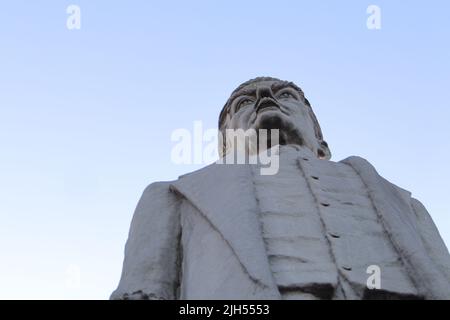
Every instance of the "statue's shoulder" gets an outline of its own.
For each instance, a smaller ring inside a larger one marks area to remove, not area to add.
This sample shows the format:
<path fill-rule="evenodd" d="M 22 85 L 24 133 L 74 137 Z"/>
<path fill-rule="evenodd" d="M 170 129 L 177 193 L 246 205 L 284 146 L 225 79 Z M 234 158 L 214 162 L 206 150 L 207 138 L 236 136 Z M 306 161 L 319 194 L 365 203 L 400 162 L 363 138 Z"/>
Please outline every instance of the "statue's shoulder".
<path fill-rule="evenodd" d="M 144 212 L 150 209 L 156 210 L 173 206 L 177 203 L 178 199 L 171 189 L 171 185 L 175 182 L 173 181 L 158 181 L 150 184 L 145 188 L 140 198 L 137 206 L 136 211 L 137 212 L 143 211 Z"/>
<path fill-rule="evenodd" d="M 411 192 L 391 182 L 382 176 L 371 163 L 367 160 L 359 156 L 350 156 L 338 162 L 351 166 L 361 177 L 366 185 L 370 185 L 374 184 L 379 186 L 381 185 L 388 186 L 396 191 L 404 200 L 409 202 L 411 199 Z"/>
<path fill-rule="evenodd" d="M 175 181 L 157 181 L 151 183 L 144 189 L 143 194 L 144 195 L 149 195 L 157 193 L 165 192 L 169 191 L 170 187 L 170 185 Z"/>
<path fill-rule="evenodd" d="M 211 193 L 222 193 L 226 194 L 228 189 L 232 188 L 241 181 L 250 181 L 252 171 L 250 165 L 246 164 L 238 165 L 214 163 L 200 169 L 181 176 L 176 181 L 172 183 L 170 187 L 175 193 L 183 195 L 191 200 L 195 199 L 199 200 L 208 198 Z"/>
<path fill-rule="evenodd" d="M 198 169 L 194 171 L 189 172 L 179 176 L 178 180 L 180 180 L 188 178 L 193 178 L 207 174 L 215 169 L 218 164 L 217 163 L 213 163 L 211 164 L 206 166 L 202 168 Z"/>
<path fill-rule="evenodd" d="M 169 194 L 174 194 L 177 186 L 184 185 L 187 183 L 200 183 L 204 184 L 208 181 L 213 179 L 220 175 L 217 169 L 219 165 L 220 168 L 231 167 L 214 163 L 207 166 L 197 170 L 179 176 L 177 180 L 167 181 L 157 181 L 150 184 L 144 189 L 141 199 L 148 201 L 155 198 L 170 198 Z"/>
<path fill-rule="evenodd" d="M 202 168 L 179 176 L 178 180 L 173 183 L 177 184 L 183 181 L 196 181 L 207 182 L 211 180 L 218 182 L 217 178 L 223 177 L 234 174 L 234 172 L 242 170 L 248 170 L 250 166 L 246 165 L 240 165 L 224 164 L 217 162 L 215 162 Z"/>
<path fill-rule="evenodd" d="M 345 164 L 351 167 L 360 175 L 364 174 L 365 175 L 369 175 L 373 177 L 371 178 L 379 178 L 385 180 L 378 172 L 374 166 L 369 161 L 362 157 L 353 155 L 339 161 L 338 163 Z"/>
<path fill-rule="evenodd" d="M 373 165 L 367 160 L 366 159 L 359 156 L 358 156 L 353 155 L 339 161 L 339 163 L 342 163 L 350 165 L 365 166 L 369 166 L 374 169 L 375 169 Z"/>

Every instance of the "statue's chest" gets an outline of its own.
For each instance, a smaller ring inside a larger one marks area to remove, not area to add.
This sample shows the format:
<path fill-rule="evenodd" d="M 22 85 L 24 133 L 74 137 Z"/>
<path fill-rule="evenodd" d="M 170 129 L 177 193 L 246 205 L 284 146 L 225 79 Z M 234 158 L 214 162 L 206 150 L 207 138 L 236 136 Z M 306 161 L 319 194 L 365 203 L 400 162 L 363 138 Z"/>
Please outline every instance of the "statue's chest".
<path fill-rule="evenodd" d="M 395 273 L 400 273 L 402 268 L 398 263 L 398 256 L 387 238 L 363 182 L 352 168 L 343 164 L 290 154 L 280 157 L 280 168 L 278 174 L 271 176 L 261 176 L 256 169 L 254 173 L 254 185 L 260 211 L 260 218 L 262 233 L 274 277 L 282 295 L 295 294 L 297 288 L 316 288 L 323 297 L 329 297 L 337 285 L 340 275 L 349 273 L 348 278 L 365 285 L 367 277 L 366 268 L 372 264 L 393 266 Z"/>
<path fill-rule="evenodd" d="M 255 170 L 254 179 L 254 186 L 260 212 L 260 218 L 264 240 L 269 245 L 268 250 L 279 255 L 294 257 L 308 261 L 314 261 L 320 258 L 329 256 L 328 251 L 326 233 L 329 228 L 333 228 L 341 220 L 352 220 L 353 224 L 365 219 L 377 222 L 377 215 L 373 207 L 362 182 L 354 171 L 350 167 L 332 162 L 287 155 L 280 158 L 280 167 L 278 173 L 272 176 L 259 175 Z M 311 253 L 306 243 L 315 249 Z"/>

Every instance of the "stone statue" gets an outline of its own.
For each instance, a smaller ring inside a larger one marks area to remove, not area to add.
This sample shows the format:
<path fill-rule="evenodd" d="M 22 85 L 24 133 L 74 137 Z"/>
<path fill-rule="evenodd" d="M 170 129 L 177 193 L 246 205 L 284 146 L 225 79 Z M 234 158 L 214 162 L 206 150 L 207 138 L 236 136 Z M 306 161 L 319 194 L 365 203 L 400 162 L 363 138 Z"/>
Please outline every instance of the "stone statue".
<path fill-rule="evenodd" d="M 411 197 L 411 193 L 394 185 L 380 176 L 371 164 L 362 158 L 353 156 L 338 162 L 329 161 L 331 154 L 310 104 L 299 87 L 292 83 L 272 78 L 256 78 L 241 85 L 232 94 L 220 114 L 219 129 L 279 129 L 279 171 L 273 175 L 260 175 L 259 164 L 227 165 L 216 163 L 181 177 L 177 181 L 152 183 L 144 192 L 134 214 L 126 247 L 122 276 L 118 287 L 112 294 L 111 299 L 450 299 L 450 255 L 429 214 L 419 201 Z M 378 287 L 369 287 L 370 270 L 378 270 Z"/>

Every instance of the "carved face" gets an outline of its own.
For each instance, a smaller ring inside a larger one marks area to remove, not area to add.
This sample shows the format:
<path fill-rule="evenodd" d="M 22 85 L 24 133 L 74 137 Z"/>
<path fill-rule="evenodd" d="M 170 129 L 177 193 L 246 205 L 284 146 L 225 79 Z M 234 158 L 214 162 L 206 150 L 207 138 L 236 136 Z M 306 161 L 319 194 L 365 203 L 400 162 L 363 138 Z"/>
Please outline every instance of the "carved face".
<path fill-rule="evenodd" d="M 328 158 L 328 149 L 324 143 L 317 138 L 314 121 L 311 117 L 310 108 L 307 104 L 302 94 L 295 88 L 288 83 L 274 80 L 253 83 L 243 88 L 234 94 L 231 98 L 229 106 L 229 111 L 223 126 L 228 129 L 279 129 L 280 137 L 280 144 L 294 144 L 309 147 L 319 158 Z"/>

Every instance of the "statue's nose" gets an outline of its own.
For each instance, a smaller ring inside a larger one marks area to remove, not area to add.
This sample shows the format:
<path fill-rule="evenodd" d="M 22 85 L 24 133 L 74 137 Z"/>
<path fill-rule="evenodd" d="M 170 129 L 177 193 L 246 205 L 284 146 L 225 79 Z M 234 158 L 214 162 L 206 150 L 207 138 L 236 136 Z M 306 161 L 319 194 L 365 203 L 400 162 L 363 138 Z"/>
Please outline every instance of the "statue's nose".
<path fill-rule="evenodd" d="M 255 104 L 255 108 L 256 112 L 258 112 L 263 109 L 267 107 L 279 107 L 278 103 L 274 97 L 271 88 L 266 86 L 262 86 L 257 88 L 256 93 L 257 100 Z"/>
<path fill-rule="evenodd" d="M 258 101 L 262 99 L 263 98 L 270 98 L 275 100 L 273 93 L 270 87 L 268 86 L 260 86 L 262 87 L 258 87 L 257 90 L 256 95 L 257 93 L 257 99 Z"/>

